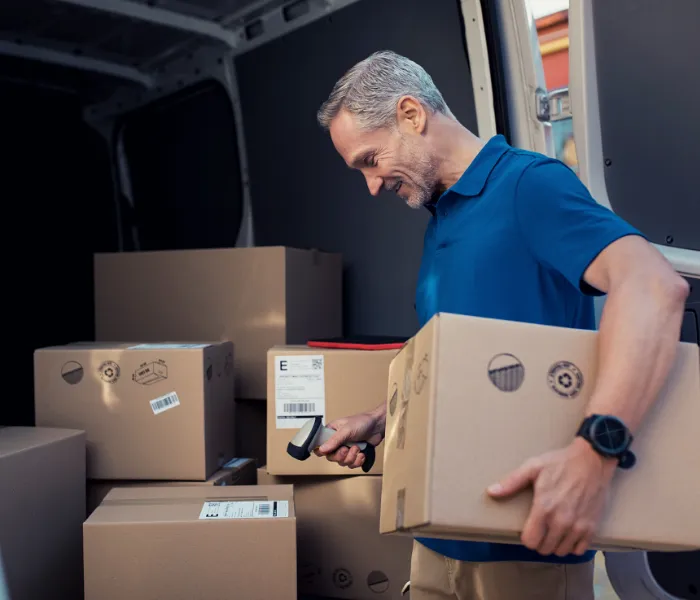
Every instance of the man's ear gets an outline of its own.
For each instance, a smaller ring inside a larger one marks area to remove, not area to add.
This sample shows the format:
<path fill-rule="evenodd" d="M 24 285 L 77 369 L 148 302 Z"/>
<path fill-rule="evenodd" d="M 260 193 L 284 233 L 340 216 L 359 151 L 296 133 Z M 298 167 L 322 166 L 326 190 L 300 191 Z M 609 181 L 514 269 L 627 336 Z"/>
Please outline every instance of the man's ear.
<path fill-rule="evenodd" d="M 421 135 L 425 130 L 427 123 L 427 114 L 425 109 L 421 103 L 412 96 L 402 96 L 397 103 L 397 123 L 400 130 L 408 130 L 416 134 Z"/>

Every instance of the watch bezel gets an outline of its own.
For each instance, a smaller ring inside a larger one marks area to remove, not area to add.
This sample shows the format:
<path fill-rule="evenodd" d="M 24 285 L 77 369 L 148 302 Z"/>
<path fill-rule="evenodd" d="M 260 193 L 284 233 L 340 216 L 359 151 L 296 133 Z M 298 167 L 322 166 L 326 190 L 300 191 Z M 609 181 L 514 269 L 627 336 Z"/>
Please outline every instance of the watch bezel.
<path fill-rule="evenodd" d="M 610 415 L 596 415 L 590 424 L 588 434 L 591 443 L 598 449 L 600 453 L 612 458 L 617 458 L 624 454 L 628 449 L 632 441 L 632 437 L 626 425 L 617 417 Z M 602 432 L 599 431 L 603 424 L 613 422 L 618 427 L 624 432 L 624 439 L 618 447 L 614 448 L 605 447 L 600 442 L 598 437 Z"/>

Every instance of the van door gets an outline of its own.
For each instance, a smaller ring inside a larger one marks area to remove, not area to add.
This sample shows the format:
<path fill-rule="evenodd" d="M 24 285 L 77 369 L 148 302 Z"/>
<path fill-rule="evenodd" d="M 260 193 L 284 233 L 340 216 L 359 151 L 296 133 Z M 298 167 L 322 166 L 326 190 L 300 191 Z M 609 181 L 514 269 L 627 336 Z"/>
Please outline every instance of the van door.
<path fill-rule="evenodd" d="M 700 19 L 700 4 L 695 0 L 677 0 L 671 3 L 660 3 L 649 0 L 571 0 L 569 15 L 570 58 L 570 99 L 580 176 L 598 201 L 609 207 L 644 233 L 691 284 L 692 291 L 687 304 L 681 337 L 685 341 L 698 343 L 700 338 L 700 195 L 698 189 L 697 144 L 700 137 L 700 121 L 697 110 L 700 99 L 700 71 L 697 66 L 700 44 L 697 29 Z M 640 600 L 656 598 L 697 598 L 700 588 L 700 552 L 684 553 L 649 553 L 645 556 L 613 554 L 606 559 L 611 580 L 621 598 Z"/>
<path fill-rule="evenodd" d="M 700 72 L 697 67 L 700 43 L 696 34 L 700 16 L 700 5 L 694 0 L 679 0 L 667 6 L 648 0 L 570 0 L 570 95 L 580 175 L 595 198 L 637 227 L 661 250 L 680 272 L 691 278 L 700 278 L 700 196 L 698 192 L 695 148 L 700 135 L 700 121 L 696 114 L 700 98 Z"/>

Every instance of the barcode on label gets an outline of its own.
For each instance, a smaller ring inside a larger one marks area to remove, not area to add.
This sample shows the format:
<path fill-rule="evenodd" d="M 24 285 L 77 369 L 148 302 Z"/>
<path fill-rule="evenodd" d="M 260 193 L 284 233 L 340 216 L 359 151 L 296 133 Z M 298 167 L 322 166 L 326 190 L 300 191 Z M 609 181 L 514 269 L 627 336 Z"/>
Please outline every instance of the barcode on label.
<path fill-rule="evenodd" d="M 315 358 L 313 359 L 312 360 L 312 369 L 317 370 L 323 369 L 323 359 L 319 358 Z"/>
<path fill-rule="evenodd" d="M 200 512 L 199 519 L 243 519 L 266 518 L 289 518 L 289 502 L 276 500 L 274 501 L 251 501 L 229 500 L 227 501 L 209 501 L 205 502 Z"/>
<path fill-rule="evenodd" d="M 316 409 L 315 403 L 305 402 L 299 403 L 285 403 L 283 407 L 284 412 L 289 413 L 314 413 Z"/>
<path fill-rule="evenodd" d="M 180 405 L 179 397 L 175 391 L 171 393 L 160 397 L 150 401 L 150 403 L 153 413 L 157 415 L 158 414 L 175 407 Z"/>

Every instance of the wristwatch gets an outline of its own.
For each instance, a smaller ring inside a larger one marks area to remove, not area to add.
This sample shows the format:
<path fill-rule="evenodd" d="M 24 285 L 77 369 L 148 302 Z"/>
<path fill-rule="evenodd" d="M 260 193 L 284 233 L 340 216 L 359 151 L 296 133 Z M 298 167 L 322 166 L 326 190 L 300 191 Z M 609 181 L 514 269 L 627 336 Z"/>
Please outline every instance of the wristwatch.
<path fill-rule="evenodd" d="M 636 461 L 636 457 L 629 449 L 633 439 L 629 430 L 621 420 L 614 416 L 592 414 L 583 420 L 576 435 L 586 440 L 596 452 L 606 458 L 617 458 L 619 468 L 626 469 L 632 468 Z"/>

